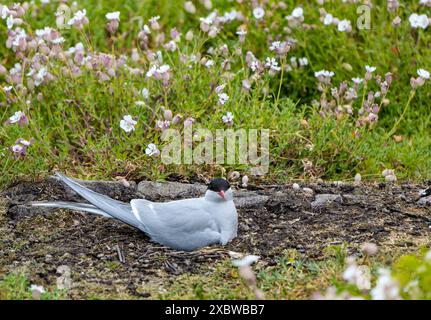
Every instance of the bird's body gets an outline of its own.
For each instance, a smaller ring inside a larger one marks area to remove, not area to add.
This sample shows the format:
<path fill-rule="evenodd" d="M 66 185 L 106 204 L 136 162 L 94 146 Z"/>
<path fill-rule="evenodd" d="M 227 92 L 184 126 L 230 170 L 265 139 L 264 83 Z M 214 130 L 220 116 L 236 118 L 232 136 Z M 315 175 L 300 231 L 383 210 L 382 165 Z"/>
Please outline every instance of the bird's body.
<path fill-rule="evenodd" d="M 56 175 L 66 184 L 84 198 L 91 203 L 55 202 L 36 202 L 31 205 L 40 206 L 62 208 L 87 212 L 117 219 L 146 233 L 153 241 L 175 249 L 189 251 L 213 244 L 220 244 L 224 245 L 237 236 L 237 212 L 234 204 L 232 191 L 226 180 L 216 178 L 210 185 L 204 197 L 159 203 L 153 202 L 143 199 L 134 199 L 127 203 L 112 199 L 105 195 L 99 194 L 60 174 Z"/>

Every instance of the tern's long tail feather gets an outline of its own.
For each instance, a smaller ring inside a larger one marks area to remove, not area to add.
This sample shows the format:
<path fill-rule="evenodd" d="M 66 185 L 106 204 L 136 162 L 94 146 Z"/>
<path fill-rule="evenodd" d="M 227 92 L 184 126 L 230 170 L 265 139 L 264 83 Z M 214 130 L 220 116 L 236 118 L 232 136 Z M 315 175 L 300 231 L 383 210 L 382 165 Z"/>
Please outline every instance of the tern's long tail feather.
<path fill-rule="evenodd" d="M 59 201 L 49 202 L 44 202 L 40 201 L 42 202 L 32 202 L 31 205 L 34 206 L 40 207 L 59 208 L 68 209 L 78 211 L 82 211 L 91 213 L 111 218 L 113 217 L 99 209 L 91 204 L 82 203 L 68 202 Z"/>
<path fill-rule="evenodd" d="M 63 182 L 97 208 L 110 216 L 119 220 L 134 227 L 139 228 L 139 223 L 133 214 L 132 209 L 130 204 L 115 200 L 105 195 L 100 194 L 87 188 L 83 186 L 71 179 L 59 173 L 56 173 L 57 177 Z"/>

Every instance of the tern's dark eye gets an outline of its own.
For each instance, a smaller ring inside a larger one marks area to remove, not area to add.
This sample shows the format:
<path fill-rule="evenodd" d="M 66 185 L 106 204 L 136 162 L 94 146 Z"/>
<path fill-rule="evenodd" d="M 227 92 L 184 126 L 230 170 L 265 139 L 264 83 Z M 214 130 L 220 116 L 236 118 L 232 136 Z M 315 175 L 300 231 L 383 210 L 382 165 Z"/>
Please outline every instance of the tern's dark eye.
<path fill-rule="evenodd" d="M 215 192 L 226 191 L 230 188 L 230 186 L 229 182 L 224 179 L 220 178 L 212 179 L 208 186 L 208 189 Z"/>

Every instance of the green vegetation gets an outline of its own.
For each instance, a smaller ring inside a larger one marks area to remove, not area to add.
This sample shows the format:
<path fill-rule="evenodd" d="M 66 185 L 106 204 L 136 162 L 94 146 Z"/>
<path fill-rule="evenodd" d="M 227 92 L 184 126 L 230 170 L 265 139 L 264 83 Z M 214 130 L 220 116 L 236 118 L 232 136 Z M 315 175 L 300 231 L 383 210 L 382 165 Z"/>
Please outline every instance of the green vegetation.
<path fill-rule="evenodd" d="M 183 116 L 182 121 L 170 126 L 181 130 L 185 118 L 194 117 L 194 126 L 214 130 L 228 127 L 221 117 L 230 111 L 234 116 L 232 128 L 270 128 L 270 169 L 266 179 L 281 182 L 294 179 L 352 179 L 357 172 L 367 179 L 379 180 L 381 171 L 386 168 L 395 169 L 399 179 L 423 180 L 430 178 L 431 126 L 429 108 L 430 94 L 428 82 L 411 96 L 410 77 L 417 77 L 416 69 L 430 69 L 429 31 L 412 28 L 408 20 L 410 14 L 424 10 L 415 3 L 405 4 L 395 12 L 388 12 L 385 1 L 376 1 L 370 12 L 372 28 L 360 30 L 355 27 L 357 4 L 326 3 L 323 7 L 336 18 L 351 20 L 352 32 L 339 32 L 336 25 L 325 25 L 319 19 L 319 6 L 313 2 L 285 1 L 286 8 L 273 1 L 264 7 L 265 15 L 258 21 L 253 15 L 253 9 L 248 2 L 217 1 L 209 11 L 200 3 L 195 3 L 196 13 L 188 13 L 183 8 L 183 1 L 130 1 L 121 4 L 117 1 L 81 1 L 71 11 L 86 8 L 89 21 L 80 31 L 75 28 L 61 28 L 56 36 L 65 38 L 57 50 L 51 42 L 45 41 L 49 49 L 29 48 L 25 50 L 0 48 L 0 64 L 9 69 L 1 75 L 0 106 L 0 143 L 3 147 L 0 164 L 2 184 L 46 176 L 54 170 L 66 171 L 75 176 L 111 179 L 115 177 L 163 179 L 171 173 L 217 175 L 234 169 L 246 174 L 248 165 L 163 165 L 159 157 L 144 154 L 148 144 L 155 143 L 160 150 L 163 146 L 160 130 L 154 129 L 158 120 L 163 120 L 164 109 Z M 376 98 L 378 120 L 357 126 L 363 116 L 358 113 L 369 90 L 376 92 L 381 88 L 372 80 L 358 86 L 357 98 L 350 102 L 340 101 L 326 109 L 312 101 L 322 101 L 314 73 L 322 69 L 334 71 L 335 75 L 325 90 L 328 103 L 331 99 L 330 86 L 337 87 L 345 80 L 350 88 L 353 77 L 364 78 L 366 64 L 378 68 L 372 75 L 391 73 L 393 79 L 386 98 Z M 55 15 L 58 5 L 57 0 L 42 6 L 38 1 L 26 10 L 21 27 L 29 37 L 36 37 L 35 30 L 48 26 L 56 28 Z M 216 8 L 221 16 L 234 8 L 244 16 L 226 24 L 217 22 L 219 31 L 214 38 L 200 30 L 199 18 L 207 16 Z M 164 82 L 145 75 L 153 64 L 169 66 L 169 81 Z M 107 22 L 104 14 L 117 10 L 121 11 L 119 29 L 111 35 L 104 29 Z M 303 7 L 304 21 L 287 29 L 286 18 L 298 4 Z M 271 40 L 290 41 L 290 51 L 284 56 L 270 50 Z M 21 157 L 10 150 L 18 138 L 34 140 Z M 83 43 L 83 55 L 93 66 L 77 63 L 78 58 L 67 51 L 79 42 Z M 29 121 L 27 126 L 3 123 L 17 111 L 24 112 Z M 137 123 L 134 131 L 127 133 L 120 128 L 120 119 L 130 114 Z M 248 50 L 262 63 L 264 70 L 257 73 L 247 66 Z M 279 67 L 288 68 L 283 72 L 273 72 L 264 66 L 266 57 L 274 57 Z M 221 106 L 214 88 L 224 84 L 229 100 Z M 23 66 L 22 77 L 14 82 L 11 78 L 11 69 L 16 62 Z M 43 68 L 47 73 L 39 86 L 35 86 L 34 72 Z M 169 50 L 172 27 L 183 35 L 174 39 L 176 51 Z M 1 23 L 0 42 L 4 44 L 8 39 L 6 23 Z M 160 30 L 153 28 L 147 19 L 158 15 Z M 247 30 L 244 43 L 240 43 L 236 31 Z M 163 61 L 155 62 L 150 56 L 160 50 Z M 396 28 L 390 23 L 398 14 L 403 21 Z M 308 65 L 295 67 L 300 57 L 307 57 Z M 142 34 L 144 24 L 149 24 L 151 31 L 145 38 Z M 148 100 L 140 94 L 143 87 L 149 90 Z M 243 90 L 243 80 L 250 82 L 250 90 Z M 185 36 L 190 29 L 194 35 L 193 40 Z M 204 65 L 209 59 L 215 63 L 210 67 Z M 346 103 L 352 110 L 352 116 L 346 111 Z"/>

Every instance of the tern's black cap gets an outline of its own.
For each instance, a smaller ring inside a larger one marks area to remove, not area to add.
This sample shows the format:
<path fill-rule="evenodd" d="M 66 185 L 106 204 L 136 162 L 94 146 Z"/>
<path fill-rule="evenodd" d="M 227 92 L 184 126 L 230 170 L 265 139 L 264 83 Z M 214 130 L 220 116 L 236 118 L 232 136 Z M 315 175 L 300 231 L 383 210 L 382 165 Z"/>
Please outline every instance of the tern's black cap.
<path fill-rule="evenodd" d="M 212 180 L 211 181 L 208 186 L 208 189 L 215 192 L 226 191 L 230 188 L 230 185 L 228 181 L 224 179 L 220 178 L 216 178 Z"/>

